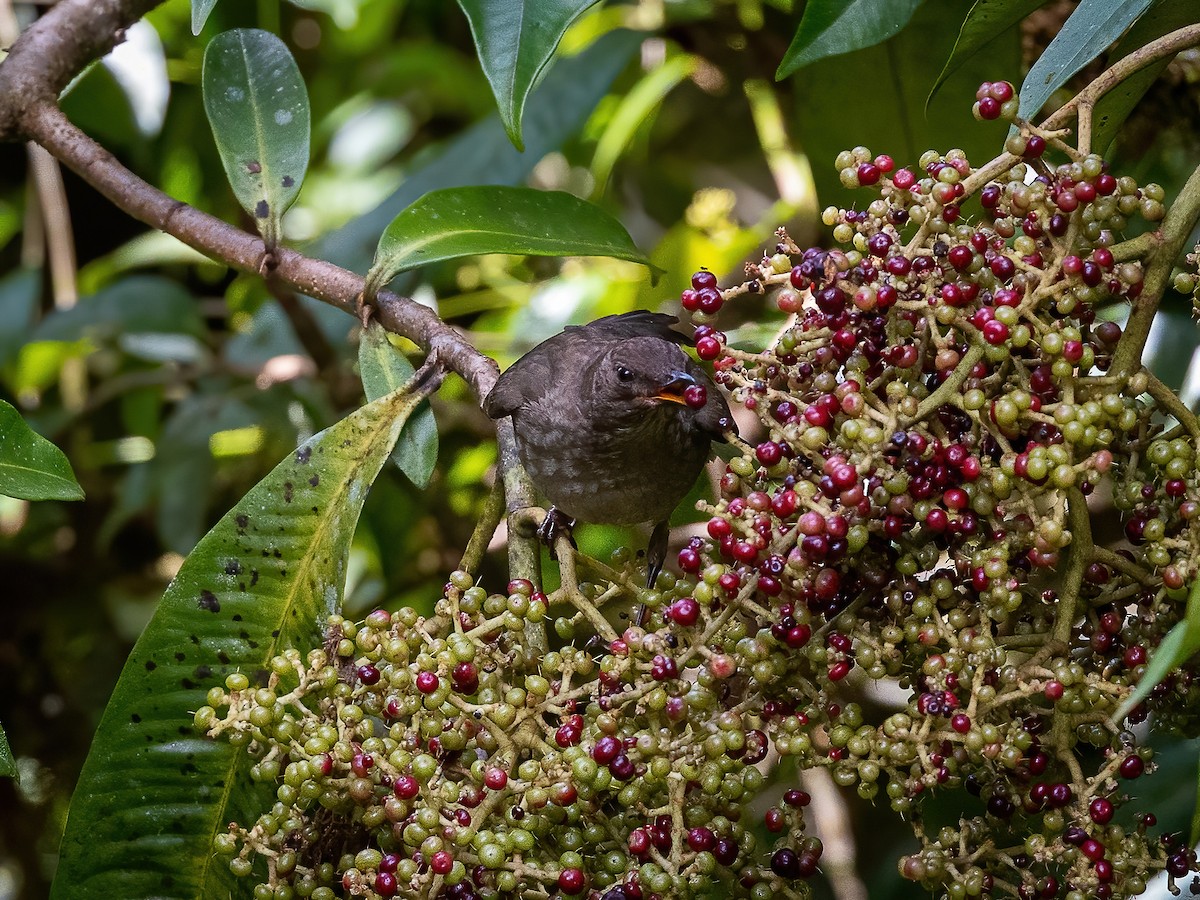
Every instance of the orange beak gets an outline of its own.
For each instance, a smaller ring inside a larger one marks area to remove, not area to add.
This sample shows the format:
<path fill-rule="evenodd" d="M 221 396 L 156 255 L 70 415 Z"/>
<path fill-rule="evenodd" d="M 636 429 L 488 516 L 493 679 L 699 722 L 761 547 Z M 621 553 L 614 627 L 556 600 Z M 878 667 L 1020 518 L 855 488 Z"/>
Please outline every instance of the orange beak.
<path fill-rule="evenodd" d="M 671 373 L 671 377 L 659 390 L 653 397 L 655 399 L 687 405 L 684 394 L 687 388 L 696 384 L 695 378 L 684 372 L 677 371 Z"/>

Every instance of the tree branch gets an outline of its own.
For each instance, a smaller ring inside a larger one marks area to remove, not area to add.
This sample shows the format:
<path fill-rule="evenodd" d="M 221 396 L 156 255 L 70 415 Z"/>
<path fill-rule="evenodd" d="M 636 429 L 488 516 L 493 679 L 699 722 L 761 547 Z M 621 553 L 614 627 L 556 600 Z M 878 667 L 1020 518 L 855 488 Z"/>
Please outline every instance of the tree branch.
<path fill-rule="evenodd" d="M 34 140 L 118 207 L 153 228 L 172 235 L 207 256 L 242 271 L 264 275 L 275 289 L 286 286 L 357 316 L 365 279 L 341 267 L 280 247 L 270 254 L 259 236 L 248 233 L 164 194 L 129 171 L 110 153 L 74 125 L 56 105 L 61 89 L 88 63 L 104 55 L 123 39 L 124 30 L 163 0 L 63 0 L 22 34 L 0 66 L 0 141 Z M 491 390 L 499 371 L 495 363 L 428 308 L 385 290 L 373 298 L 378 320 L 387 330 L 408 337 L 465 380 L 480 400 Z M 497 441 L 509 508 L 532 506 L 533 500 L 527 478 L 520 472 L 511 422 L 498 422 Z M 509 549 L 515 571 L 535 570 L 538 549 L 531 539 L 509 534 Z"/>

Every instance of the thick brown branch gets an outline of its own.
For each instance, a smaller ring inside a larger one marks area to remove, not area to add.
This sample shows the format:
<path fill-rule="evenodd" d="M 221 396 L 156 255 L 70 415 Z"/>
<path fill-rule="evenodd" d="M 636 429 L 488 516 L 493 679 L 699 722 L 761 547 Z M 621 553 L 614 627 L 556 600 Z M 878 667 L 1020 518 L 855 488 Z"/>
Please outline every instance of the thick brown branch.
<path fill-rule="evenodd" d="M 102 56 L 123 40 L 124 30 L 147 12 L 160 4 L 163 0 L 63 0 L 27 29 L 14 44 L 8 56 L 0 67 L 0 140 L 20 140 L 24 123 L 32 107 L 56 101 L 60 92 L 87 63 Z"/>
<path fill-rule="evenodd" d="M 40 144 L 121 209 L 150 226 L 170 234 L 212 258 L 246 272 L 263 273 L 267 251 L 261 239 L 162 193 L 123 167 L 115 157 L 74 126 L 56 106 L 49 104 L 27 110 L 22 130 L 26 136 Z M 467 381 L 478 397 L 486 396 L 496 376 L 496 365 L 428 308 L 392 293 L 382 292 L 377 299 L 378 317 L 385 328 L 410 338 L 431 352 L 436 352 L 440 361 Z M 354 315 L 363 284 L 363 277 L 330 263 L 305 256 L 288 248 L 277 248 L 270 277 Z"/>

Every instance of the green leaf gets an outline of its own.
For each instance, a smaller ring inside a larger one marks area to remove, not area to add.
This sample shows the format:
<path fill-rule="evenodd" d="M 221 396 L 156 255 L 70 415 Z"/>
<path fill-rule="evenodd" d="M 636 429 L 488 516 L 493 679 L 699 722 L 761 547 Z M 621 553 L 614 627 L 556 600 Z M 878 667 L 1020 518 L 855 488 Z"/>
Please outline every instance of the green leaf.
<path fill-rule="evenodd" d="M 199 35 L 209 15 L 216 4 L 217 0 L 191 0 L 191 27 L 193 35 Z"/>
<path fill-rule="evenodd" d="M 281 216 L 297 197 L 309 161 L 310 113 L 307 91 L 296 63 L 279 37 L 259 29 L 237 29 L 220 34 L 206 47 L 202 76 L 204 105 L 229 182 L 242 206 L 255 220 L 268 248 L 278 245 Z"/>
<path fill-rule="evenodd" d="M 95 340 L 117 339 L 127 334 L 185 334 L 200 339 L 208 335 L 195 298 L 176 281 L 156 276 L 137 275 L 125 278 L 92 295 L 83 298 L 72 308 L 51 313 L 34 330 L 30 341 L 77 341 L 86 337 Z"/>
<path fill-rule="evenodd" d="M 606 256 L 651 265 L 619 222 L 597 207 L 568 193 L 539 191 L 527 188 L 494 185 L 440 189 L 426 194 L 394 218 L 381 237 L 367 281 L 366 292 L 370 297 L 400 272 L 429 263 L 473 255 L 492 253 L 549 256 Z"/>
<path fill-rule="evenodd" d="M 351 540 L 368 490 L 388 456 L 404 422 L 426 391 L 409 388 L 374 401 L 306 442 L 262 480 L 208 533 L 184 563 L 129 657 L 105 711 L 73 797 L 51 897 L 74 900 L 107 900 L 118 897 L 208 898 L 244 895 L 225 864 L 212 853 L 212 840 L 231 820 L 252 821 L 265 797 L 249 782 L 246 750 L 207 739 L 194 728 L 191 714 L 205 703 L 206 692 L 236 670 L 258 680 L 274 655 L 289 647 L 313 647 L 326 617 L 340 608 Z"/>
<path fill-rule="evenodd" d="M 358 272 L 368 268 L 380 234 L 400 211 L 431 190 L 473 183 L 522 184 L 538 160 L 562 146 L 577 133 L 608 92 L 614 80 L 636 55 L 643 35 L 628 31 L 610 32 L 581 54 L 555 62 L 555 76 L 544 80 L 537 86 L 525 117 L 523 132 L 527 152 L 518 152 L 507 138 L 497 115 L 489 116 L 446 144 L 430 162 L 414 171 L 398 190 L 373 209 L 317 242 L 308 254 Z"/>
<path fill-rule="evenodd" d="M 500 116 L 510 140 L 517 149 L 524 150 L 521 130 L 523 107 L 530 92 L 553 55 L 569 25 L 598 0 L 457 0 L 469 21 L 481 64 L 497 101 Z"/>
<path fill-rule="evenodd" d="M 0 494 L 25 500 L 82 500 L 84 493 L 75 479 L 70 463 L 58 447 L 32 430 L 25 422 L 18 411 L 9 403 L 0 400 Z"/>
<path fill-rule="evenodd" d="M 1154 0 L 1081 0 L 1050 44 L 1034 64 L 1025 78 L 1020 90 L 1018 115 L 1026 119 L 1034 118 L 1053 93 L 1118 39 L 1121 35 L 1151 4 Z"/>
<path fill-rule="evenodd" d="M 976 0 L 963 23 L 952 51 L 927 97 L 926 108 L 948 78 L 966 62 L 972 59 L 990 43 L 1033 11 L 1041 7 L 1048 0 Z"/>
<path fill-rule="evenodd" d="M 362 334 L 359 344 L 359 362 L 360 374 L 367 399 L 372 400 L 391 392 L 414 377 L 414 368 L 405 355 L 392 344 L 387 331 L 372 319 Z M 439 449 L 439 434 L 429 401 L 423 401 L 410 417 L 402 431 L 392 454 L 393 461 L 417 488 L 423 489 L 428 486 L 437 460 Z"/>
<path fill-rule="evenodd" d="M 7 738 L 2 726 L 0 726 L 0 777 L 10 777 L 19 782 L 19 771 L 17 767 L 7 740 Z"/>
<path fill-rule="evenodd" d="M 1141 69 L 1106 93 L 1096 104 L 1092 117 L 1092 152 L 1105 154 L 1120 128 L 1149 88 L 1170 64 L 1171 58 L 1164 58 Z M 1108 55 L 1106 61 L 1110 65 L 1161 36 L 1198 21 L 1196 0 L 1155 0 L 1153 14 L 1142 16 L 1121 38 Z"/>
<path fill-rule="evenodd" d="M 800 24 L 776 72 L 776 79 L 781 80 L 814 61 L 877 45 L 899 33 L 909 21 L 923 0 L 811 0 L 805 6 Z"/>
<path fill-rule="evenodd" d="M 1193 582 L 1188 596 L 1185 617 L 1174 626 L 1153 651 L 1146 665 L 1145 671 L 1132 694 L 1123 702 L 1113 716 L 1113 721 L 1120 724 L 1135 707 L 1146 699 L 1157 685 L 1173 670 L 1184 663 L 1200 650 L 1200 578 Z"/>

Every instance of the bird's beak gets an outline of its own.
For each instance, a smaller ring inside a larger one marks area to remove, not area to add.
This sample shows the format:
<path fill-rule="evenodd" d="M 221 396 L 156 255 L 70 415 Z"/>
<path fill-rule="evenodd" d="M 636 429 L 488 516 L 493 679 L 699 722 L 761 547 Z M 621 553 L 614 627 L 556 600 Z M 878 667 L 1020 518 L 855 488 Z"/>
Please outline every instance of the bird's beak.
<path fill-rule="evenodd" d="M 676 403 L 687 406 L 684 396 L 686 389 L 698 383 L 693 377 L 685 372 L 677 371 L 671 373 L 669 379 L 652 398 Z"/>

